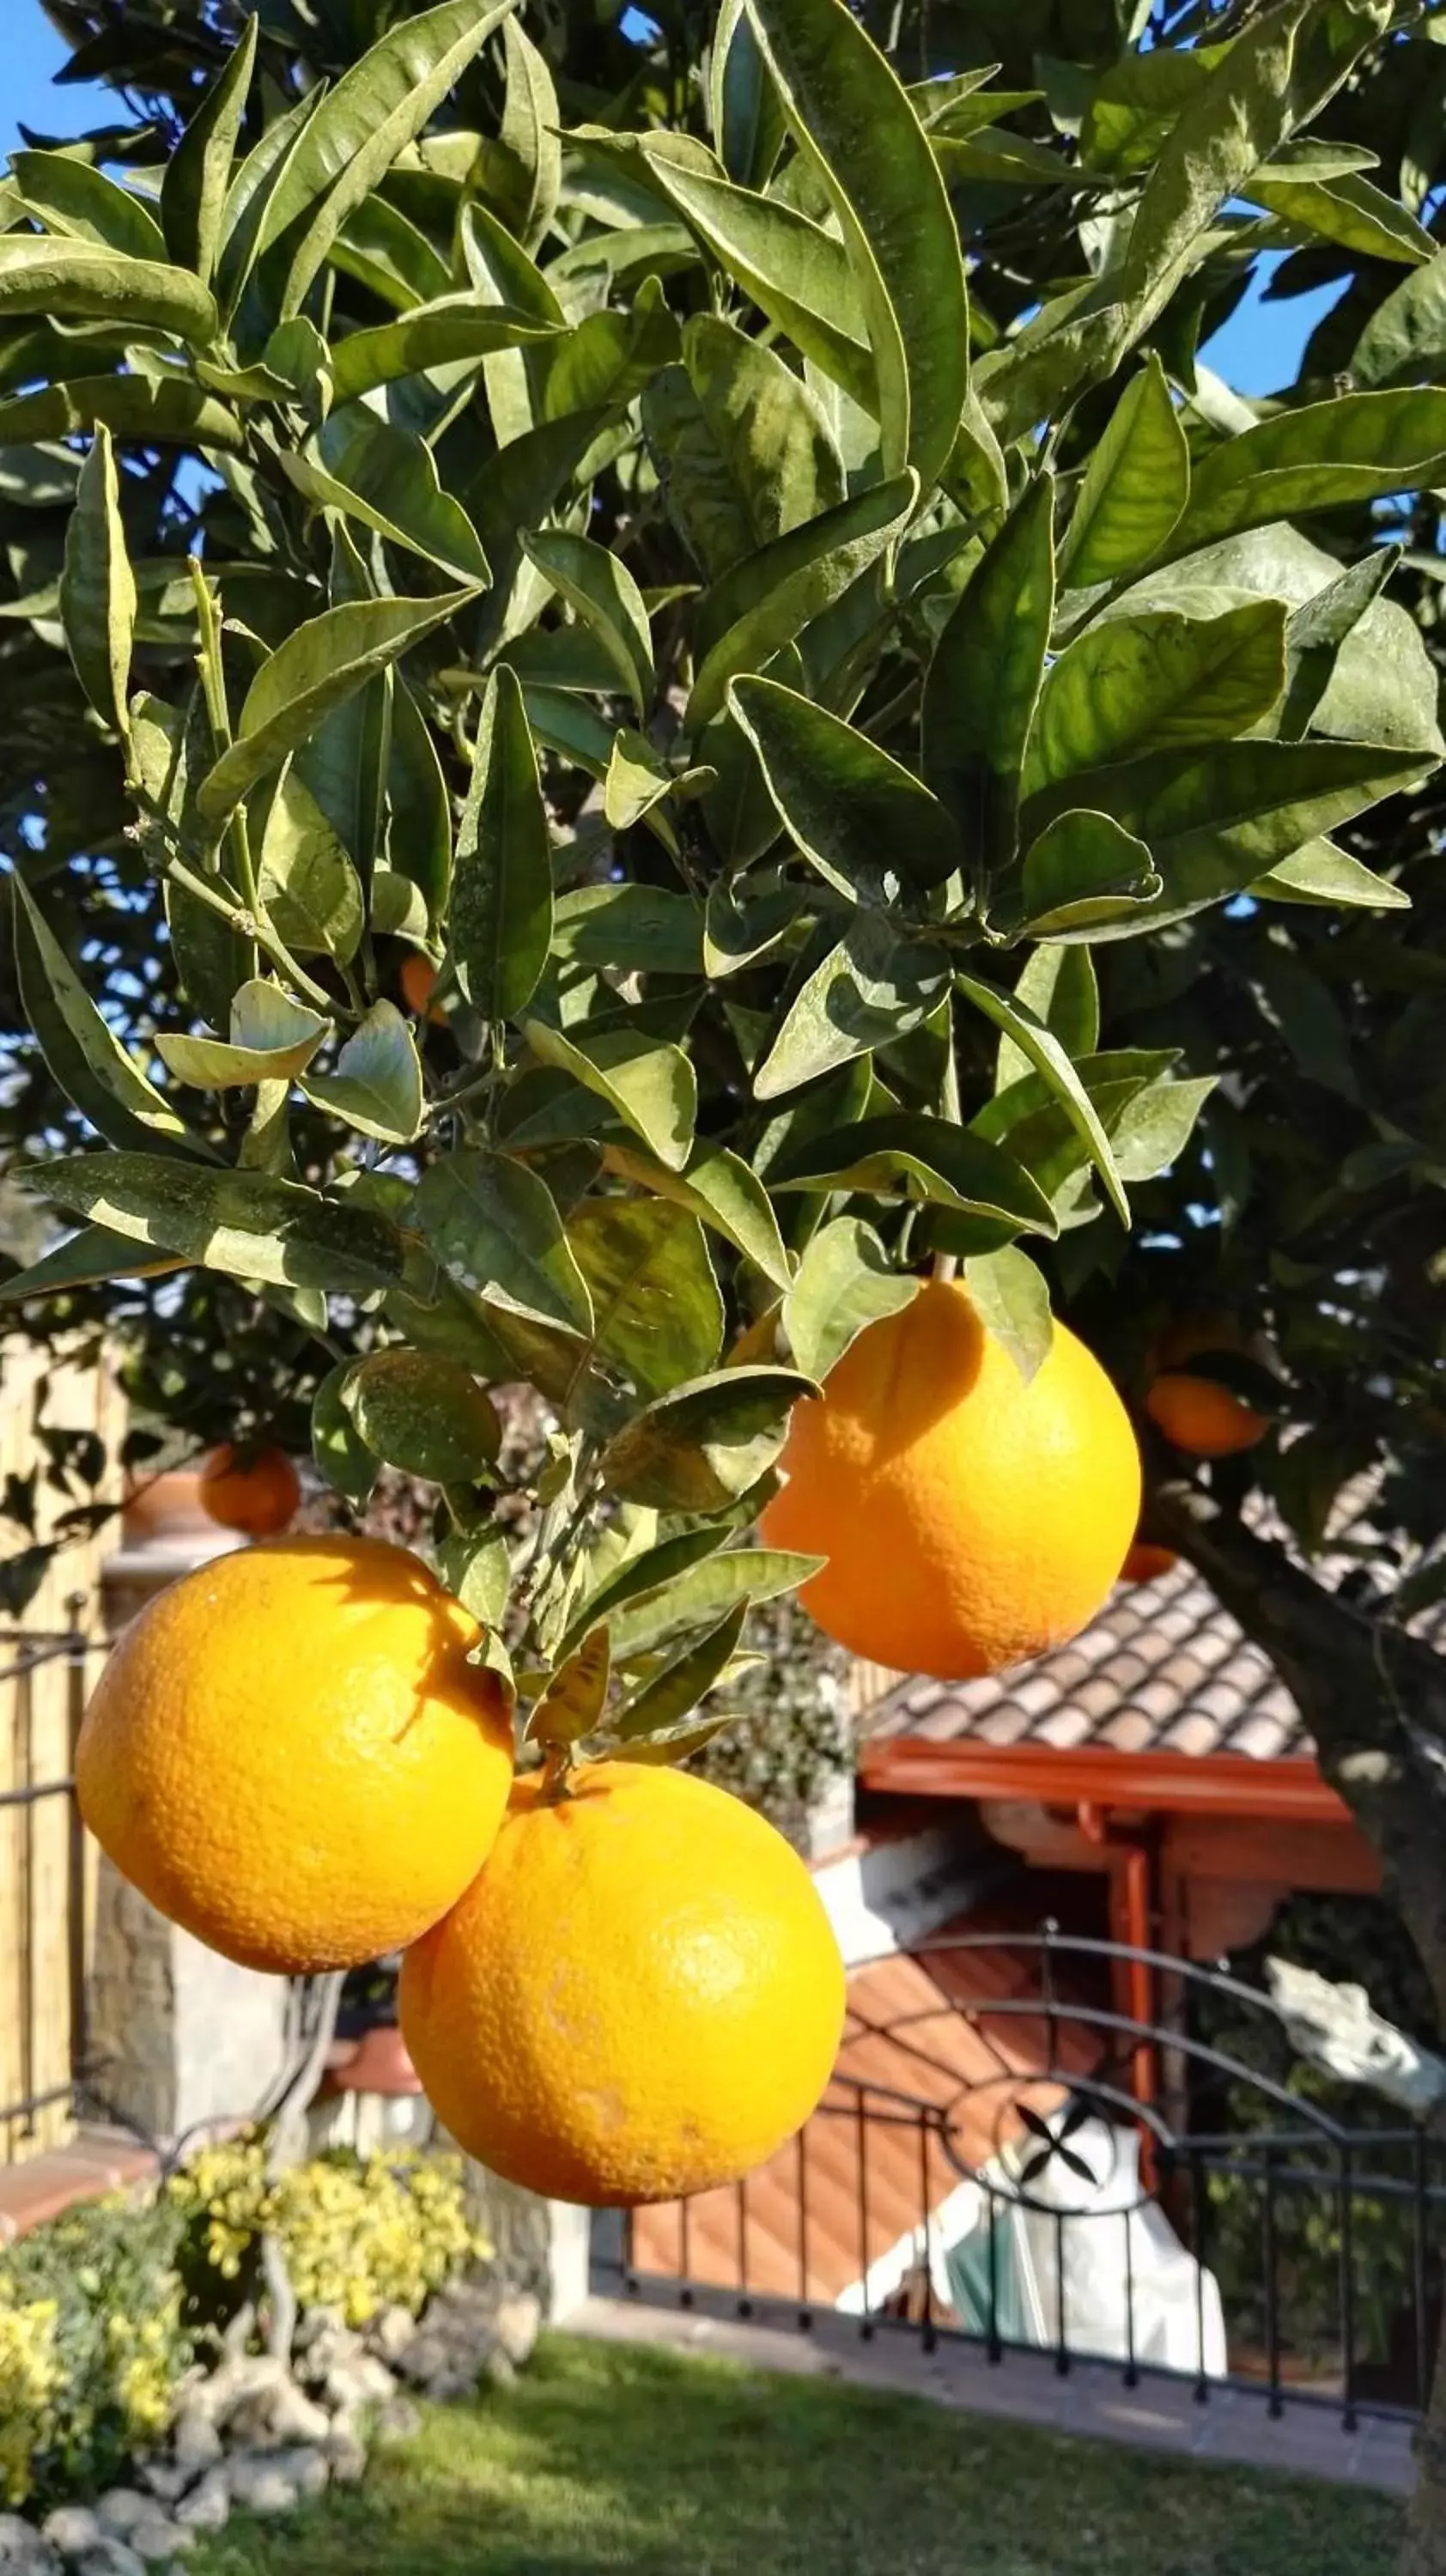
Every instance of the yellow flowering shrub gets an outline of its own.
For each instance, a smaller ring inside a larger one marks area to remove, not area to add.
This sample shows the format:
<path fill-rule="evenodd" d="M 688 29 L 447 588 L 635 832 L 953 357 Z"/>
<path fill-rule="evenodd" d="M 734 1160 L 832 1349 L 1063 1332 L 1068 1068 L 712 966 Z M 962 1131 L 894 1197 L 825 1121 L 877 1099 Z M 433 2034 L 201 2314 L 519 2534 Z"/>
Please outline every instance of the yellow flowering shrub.
<path fill-rule="evenodd" d="M 0 2499 L 12 2507 L 24 2502 L 31 2491 L 33 2458 L 52 2436 L 56 2399 L 64 2377 L 57 2350 L 57 2303 L 50 2298 L 15 2306 L 0 2305 Z"/>
<path fill-rule="evenodd" d="M 157 2201 L 144 2206 L 120 2195 L 75 2207 L 0 2253 L 0 2500 L 11 2507 L 35 2497 L 46 2501 L 116 2477 L 129 2454 L 163 2434 L 193 2352 L 182 2319 L 182 2286 L 175 2262 L 182 2220 Z"/>
<path fill-rule="evenodd" d="M 263 2234 L 272 2233 L 281 2247 L 299 2303 L 339 2308 L 352 2326 L 362 2326 L 385 2305 L 400 2304 L 417 2314 L 430 2294 L 463 2266 L 491 2250 L 467 2218 L 461 2158 L 398 2147 L 362 2158 L 340 2151 L 288 2169 L 268 2182 L 262 2141 L 245 2139 L 206 2149 L 166 2186 L 173 2203 L 184 2211 L 212 2269 L 226 2282 L 240 2281 Z"/>

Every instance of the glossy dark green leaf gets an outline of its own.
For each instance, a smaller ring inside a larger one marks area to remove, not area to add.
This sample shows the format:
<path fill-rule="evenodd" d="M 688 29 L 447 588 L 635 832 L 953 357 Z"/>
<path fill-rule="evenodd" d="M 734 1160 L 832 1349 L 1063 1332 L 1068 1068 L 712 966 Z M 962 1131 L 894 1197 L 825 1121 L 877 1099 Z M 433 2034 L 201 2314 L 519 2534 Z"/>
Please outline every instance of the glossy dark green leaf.
<path fill-rule="evenodd" d="M 534 248 L 547 236 L 561 189 L 560 119 L 557 97 L 548 62 L 514 16 L 504 22 L 506 89 L 499 139 L 500 155 L 508 168 L 510 211 L 514 231 L 528 248 Z"/>
<path fill-rule="evenodd" d="M 430 926 L 435 928 L 446 914 L 453 867 L 452 801 L 432 731 L 400 673 L 394 680 L 388 784 L 389 823 L 386 848 L 391 870 L 417 888 Z"/>
<path fill-rule="evenodd" d="M 491 674 L 481 707 L 471 780 L 458 838 L 450 921 L 453 963 L 463 996 L 491 1023 L 520 1014 L 534 991 L 546 964 L 551 938 L 553 904 L 549 831 L 532 738 L 522 693 L 513 671 L 502 665 Z"/>
<path fill-rule="evenodd" d="M 916 777 L 863 734 L 798 693 L 760 676 L 733 682 L 728 705 L 756 751 L 764 779 L 786 831 L 827 882 L 852 899 L 887 907 L 945 881 L 961 863 L 958 837 L 948 812 Z"/>
<path fill-rule="evenodd" d="M 351 961 L 360 942 L 364 920 L 363 894 L 355 869 L 329 821 L 293 768 L 284 772 L 270 806 L 259 853 L 258 892 L 275 929 L 293 955 L 326 954 L 345 965 Z"/>
<path fill-rule="evenodd" d="M 24 149 L 12 153 L 11 167 L 25 205 L 50 234 L 89 243 L 141 262 L 167 264 L 167 240 L 151 212 L 139 197 L 88 163 L 63 153 Z"/>
<path fill-rule="evenodd" d="M 795 1370 L 739 1366 L 678 1387 L 643 1410 L 614 1437 L 603 1454 L 600 1470 L 605 1489 L 660 1510 L 700 1515 L 724 1509 L 752 1487 L 775 1460 L 786 1438 L 790 1409 L 798 1397 L 818 1392 L 813 1382 Z"/>
<path fill-rule="evenodd" d="M 643 1399 L 657 1396 L 715 1366 L 721 1346 L 725 1315 L 701 1225 L 687 1209 L 666 1199 L 590 1199 L 569 1219 L 568 1243 L 593 1295 L 595 1345 L 623 1369 Z"/>
<path fill-rule="evenodd" d="M 410 1142 L 419 1132 L 423 1116 L 422 1074 L 413 1029 L 391 1001 L 379 999 L 340 1049 L 331 1072 L 309 1074 L 302 1087 L 311 1103 L 361 1134 L 391 1144 Z"/>
<path fill-rule="evenodd" d="M 121 517 L 119 476 L 108 429 L 98 426 L 81 475 L 66 533 L 64 568 L 59 586 L 59 602 L 67 646 L 85 694 L 98 714 L 125 742 L 129 735 L 128 694 L 137 612 L 137 594 Z"/>
<path fill-rule="evenodd" d="M 260 20 L 254 15 L 246 20 L 240 37 L 223 68 L 188 121 L 184 135 L 167 164 L 161 192 L 161 218 L 170 258 L 209 284 L 215 270 L 233 162 L 242 129 L 256 56 Z"/>
<path fill-rule="evenodd" d="M 311 1405 L 311 1449 L 316 1468 L 326 1484 L 357 1503 L 368 1500 L 376 1481 L 380 1460 L 361 1437 L 343 1396 L 358 1363 L 350 1359 L 338 1363 L 319 1383 Z"/>
<path fill-rule="evenodd" d="M 1365 391 L 1286 411 L 1212 448 L 1196 465 L 1190 500 L 1168 543 L 1168 555 L 1174 558 L 1241 531 L 1317 510 L 1364 503 L 1394 492 L 1430 485 L 1446 474 L 1446 390 Z"/>
<path fill-rule="evenodd" d="M 1053 1235 L 1058 1229 L 1046 1198 L 1010 1154 L 944 1119 L 902 1113 L 874 1116 L 819 1136 L 808 1137 L 782 1153 L 768 1174 L 771 1192 L 843 1190 L 893 1199 L 928 1202 L 961 1213 L 1003 1221 L 1011 1227 Z"/>
<path fill-rule="evenodd" d="M 747 12 L 746 0 L 722 0 L 710 50 L 708 88 L 710 129 L 714 147 L 729 177 L 747 188 L 765 187 L 782 145 L 786 129 L 782 105 Z"/>
<path fill-rule="evenodd" d="M 617 1713 L 609 1731 L 611 1740 L 636 1749 L 649 1737 L 659 1738 L 691 1713 L 723 1677 L 739 1645 L 750 1607 L 747 1601 L 739 1603 L 651 1679 Z"/>
<path fill-rule="evenodd" d="M 934 487 L 954 451 L 968 392 L 969 308 L 958 232 L 934 152 L 895 73 L 841 0 L 749 0 L 749 11 L 796 141 L 823 181 L 856 273 L 875 363 L 885 475 L 913 467 L 926 494 Z"/>
<path fill-rule="evenodd" d="M 636 398 L 659 370 L 677 361 L 681 344 L 678 324 L 664 298 L 658 279 L 644 279 L 626 313 L 608 308 L 585 315 L 548 355 L 543 411 L 549 422 L 596 408 L 621 406 Z"/>
<path fill-rule="evenodd" d="M 151 1261 L 137 1261 L 137 1247 L 131 1239 L 101 1226 L 85 1224 L 37 1261 L 0 1283 L 0 1305 L 22 1303 L 34 1298 L 70 1293 L 75 1287 L 110 1283 L 120 1279 L 159 1275 L 184 1266 L 170 1255 Z"/>
<path fill-rule="evenodd" d="M 759 1100 L 774 1100 L 917 1027 L 936 1005 L 949 984 L 949 961 L 943 950 L 931 944 L 900 937 L 886 914 L 864 910 L 853 915 L 843 936 L 794 995 L 766 1057 L 754 1075 L 754 1095 Z"/>
<path fill-rule="evenodd" d="M 1025 854 L 1020 887 L 1024 937 L 1041 940 L 1088 939 L 1100 923 L 1127 917 L 1134 906 L 1152 901 L 1163 889 L 1147 846 L 1106 815 L 1075 808 L 1056 817 Z"/>
<path fill-rule="evenodd" d="M 996 862 L 1009 854 L 1014 842 L 1019 773 L 1044 671 L 1054 610 L 1053 481 L 1042 473 L 988 548 L 942 631 L 928 670 L 923 702 L 923 764 L 930 786 L 957 820 L 972 864 Z"/>
<path fill-rule="evenodd" d="M 246 297 L 267 212 L 302 149 L 308 128 L 327 94 L 319 81 L 296 105 L 268 122 L 255 146 L 234 171 L 223 205 L 214 285 L 224 313 L 232 324 Z M 263 346 L 277 316 L 263 310 L 254 312 L 252 339 Z"/>
<path fill-rule="evenodd" d="M 348 405 L 380 387 L 425 371 L 481 362 L 496 353 L 548 342 L 561 326 L 468 292 L 459 292 L 416 307 L 389 322 L 352 332 L 337 343 L 331 357 L 336 404 Z"/>
<path fill-rule="evenodd" d="M 690 516 L 718 522 L 720 530 L 742 531 L 733 555 L 762 546 L 841 503 L 847 495 L 844 468 L 817 397 L 776 352 L 715 315 L 697 314 L 685 325 L 682 362 L 706 432 L 704 452 L 692 458 L 665 457 L 672 483 L 686 470 L 699 486 Z"/>
<path fill-rule="evenodd" d="M 220 321 L 209 289 L 187 272 L 159 261 L 135 259 L 91 242 L 46 235 L 11 233 L 0 235 L 0 323 L 29 313 L 73 320 L 114 320 L 132 330 L 154 326 L 204 348 L 215 339 Z"/>
<path fill-rule="evenodd" d="M 1049 1027 L 1071 1058 L 1077 1061 L 1093 1054 L 1099 1043 L 1102 1010 L 1095 968 L 1085 949 L 1043 941 L 1029 953 L 1014 986 L 1015 997 Z M 1031 1060 L 1019 1050 L 1007 1033 L 1001 1033 L 996 1058 L 994 1089 L 996 1094 L 1031 1075 Z"/>
<path fill-rule="evenodd" d="M 610 1141 L 603 1147 L 605 1168 L 689 1210 L 742 1253 L 774 1286 L 787 1288 L 793 1271 L 767 1192 L 749 1165 L 731 1150 L 706 1139 L 697 1143 L 683 1172 L 676 1171 L 631 1147 Z"/>
<path fill-rule="evenodd" d="M 1143 52 L 1125 52 L 1096 83 L 1080 132 L 1080 156 L 1089 168 L 1121 177 L 1148 170 L 1183 110 L 1203 89 L 1213 68 L 1224 58 L 1224 47 L 1197 46 L 1189 49 L 1162 46 Z"/>
<path fill-rule="evenodd" d="M 365 1443 L 378 1457 L 407 1474 L 446 1484 L 463 1484 L 485 1474 L 499 1454 L 502 1432 L 497 1413 L 469 1370 L 459 1363 L 421 1350 L 392 1346 L 366 1355 L 349 1375 L 342 1402 Z"/>
<path fill-rule="evenodd" d="M 1145 367 L 1131 379 L 1090 457 L 1060 555 L 1060 586 L 1071 590 L 1118 579 L 1143 568 L 1165 544 L 1187 503 L 1190 485 L 1189 451 L 1158 354 L 1152 352 Z"/>
<path fill-rule="evenodd" d="M 419 555 L 460 580 L 481 588 L 491 579 L 485 551 L 461 503 L 440 489 L 435 461 L 425 441 L 380 419 L 361 403 L 333 413 L 309 453 L 280 449 L 278 461 L 295 487 L 316 506 L 336 508 L 393 543 Z"/>
<path fill-rule="evenodd" d="M 240 421 L 233 412 L 179 373 L 159 381 L 138 375 L 85 377 L 39 388 L 0 405 L 0 445 L 91 435 L 101 423 L 117 434 L 151 445 L 184 445 L 235 453 L 246 443 Z"/>
<path fill-rule="evenodd" d="M 919 1280 L 894 1268 L 875 1230 L 858 1218 L 842 1217 L 823 1227 L 809 1242 L 783 1304 L 783 1323 L 792 1357 L 808 1376 L 821 1380 L 868 1325 L 907 1306 L 917 1291 Z"/>
<path fill-rule="evenodd" d="M 20 1175 L 27 1187 L 64 1208 L 152 1248 L 206 1268 L 280 1287 L 315 1288 L 339 1295 L 363 1295 L 396 1282 L 404 1265 L 401 1238 L 388 1221 L 364 1208 L 256 1173 L 207 1169 L 155 1154 L 121 1152 L 81 1156 L 31 1167 Z"/>
<path fill-rule="evenodd" d="M 964 1276 L 970 1297 L 987 1329 L 1004 1347 L 1027 1385 L 1049 1354 L 1054 1334 L 1048 1286 L 1037 1266 L 1015 1245 L 1006 1245 L 988 1254 L 972 1255 L 965 1261 Z"/>
<path fill-rule="evenodd" d="M 1117 616 L 1088 628 L 1054 660 L 1045 678 L 1029 743 L 1021 791 L 1025 797 L 1050 783 L 1151 750 L 1246 733 L 1273 706 L 1285 685 L 1285 606 L 1277 600 L 1246 601 L 1216 617 L 1195 617 L 1158 609 Z"/>
<path fill-rule="evenodd" d="M 585 1335 L 593 1329 L 593 1307 L 587 1285 L 570 1251 L 552 1194 L 537 1176 L 510 1158 L 478 1148 L 456 1152 L 431 1166 L 417 1187 L 415 1219 L 440 1259 L 492 1307 Z"/>
<path fill-rule="evenodd" d="M 970 974 L 960 973 L 956 980 L 959 991 L 1012 1042 L 1055 1091 L 1081 1137 L 1122 1225 L 1130 1222 L 1128 1203 L 1112 1154 L 1109 1137 L 1071 1057 L 1054 1030 L 1025 1003 Z"/>
<path fill-rule="evenodd" d="M 236 739 L 201 783 L 197 801 L 203 816 L 221 821 L 259 779 L 271 772 L 315 733 L 324 719 L 475 595 L 470 589 L 423 600 L 385 599 L 359 600 L 329 609 L 295 629 L 266 661 L 251 684 L 241 712 Z"/>
<path fill-rule="evenodd" d="M 681 1048 L 630 1029 L 593 1032 L 578 1030 L 568 1033 L 533 1018 L 523 1025 L 527 1043 L 541 1062 L 559 1068 L 603 1101 L 667 1168 L 682 1172 L 692 1149 L 697 1111 L 697 1081 L 693 1065 Z"/>
<path fill-rule="evenodd" d="M 161 1033 L 155 1044 L 169 1071 L 182 1083 L 205 1089 L 244 1088 L 270 1081 L 290 1081 L 304 1070 L 329 1032 L 324 1017 L 297 1001 L 272 979 L 254 979 L 242 985 L 232 999 L 227 1038 Z"/>
<path fill-rule="evenodd" d="M 629 693 L 640 722 L 645 719 L 656 685 L 648 614 L 634 577 L 617 554 L 587 538 L 561 529 L 524 534 L 521 543 L 528 559 L 569 604 L 601 644 L 613 669 L 614 685 Z"/>
<path fill-rule="evenodd" d="M 1377 391 L 1402 384 L 1439 382 L 1446 371 L 1446 250 L 1437 250 L 1431 259 L 1404 279 L 1372 312 L 1357 342 L 1351 358 L 1351 374 L 1358 388 Z"/>
<path fill-rule="evenodd" d="M 131 1058 L 90 997 L 19 872 L 11 870 L 13 950 L 24 1016 L 59 1087 L 107 1142 L 123 1149 L 208 1156 L 212 1150 L 192 1132 Z"/>
<path fill-rule="evenodd" d="M 912 474 L 872 487 L 750 555 L 710 590 L 700 608 L 695 640 L 700 664 L 684 718 L 695 735 L 723 706 L 729 681 L 740 673 L 757 670 L 839 597 L 885 550 L 913 514 L 918 488 Z"/>
<path fill-rule="evenodd" d="M 555 955 L 577 965 L 687 975 L 701 973 L 703 915 L 694 897 L 647 884 L 614 883 L 582 886 L 556 898 L 552 947 Z"/>

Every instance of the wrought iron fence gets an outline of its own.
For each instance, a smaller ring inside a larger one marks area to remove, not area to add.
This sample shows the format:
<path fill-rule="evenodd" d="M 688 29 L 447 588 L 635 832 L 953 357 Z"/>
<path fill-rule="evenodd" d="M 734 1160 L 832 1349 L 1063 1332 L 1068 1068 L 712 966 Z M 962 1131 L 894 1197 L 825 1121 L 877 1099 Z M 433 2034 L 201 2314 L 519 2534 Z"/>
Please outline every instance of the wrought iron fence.
<path fill-rule="evenodd" d="M 88 1665 L 95 1643 L 80 1626 L 86 1596 L 76 1594 L 67 1604 L 73 1625 L 59 1632 L 0 1630 L 0 1843 L 5 1862 L 0 1903 L 0 2161 L 33 2142 L 43 2121 L 68 2119 L 86 2058 L 87 1878 L 84 1834 L 74 1796 L 74 1753 L 88 1688 Z M 61 1680 L 58 1693 L 44 1688 L 52 1674 Z"/>
<path fill-rule="evenodd" d="M 1287 2404 L 1334 2408 L 1348 2431 L 1366 2414 L 1412 2420 L 1426 2407 L 1446 2285 L 1446 2139 L 1325 2075 L 1295 2052 L 1273 2000 L 1222 1973 L 1162 1954 L 1043 1931 L 950 1936 L 896 1955 L 929 1979 L 929 1994 L 906 2010 L 871 2016 L 864 1970 L 834 2081 L 808 2128 L 756 2174 L 726 2191 L 597 2226 L 594 2283 L 603 2292 L 809 2328 L 829 2309 L 864 2337 L 910 2332 L 931 2352 L 949 2338 L 977 2345 L 994 2365 L 1021 2351 L 1046 2352 L 1061 2375 L 1085 2359 L 1117 2365 L 1126 2386 L 1158 2372 L 1190 2384 L 1202 2405 L 1221 2387 L 1255 2389 L 1278 2416 Z M 1022 1970 L 1012 1993 L 971 1972 L 1007 1949 Z"/>

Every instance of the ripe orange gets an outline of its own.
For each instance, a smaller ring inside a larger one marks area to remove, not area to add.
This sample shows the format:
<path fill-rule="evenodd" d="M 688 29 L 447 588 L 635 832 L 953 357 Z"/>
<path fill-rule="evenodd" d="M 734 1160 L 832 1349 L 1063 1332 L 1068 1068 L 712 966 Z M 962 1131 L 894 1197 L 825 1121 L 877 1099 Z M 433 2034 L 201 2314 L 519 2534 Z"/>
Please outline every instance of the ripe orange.
<path fill-rule="evenodd" d="M 275 1446 L 244 1457 L 228 1444 L 213 1452 L 201 1472 L 199 1497 L 206 1514 L 220 1525 L 259 1538 L 275 1536 L 288 1527 L 298 1507 L 301 1493 L 299 1476 L 291 1459 Z"/>
<path fill-rule="evenodd" d="M 1226 1386 L 1191 1372 L 1173 1371 L 1157 1376 L 1149 1387 L 1144 1398 L 1146 1413 L 1174 1446 L 1190 1454 L 1209 1459 L 1226 1457 L 1253 1447 L 1265 1438 L 1271 1425 Z"/>
<path fill-rule="evenodd" d="M 1117 1579 L 1123 1583 L 1144 1584 L 1156 1580 L 1173 1569 L 1178 1562 L 1177 1554 L 1166 1547 L 1138 1540 L 1129 1549 Z"/>
<path fill-rule="evenodd" d="M 418 1017 L 424 1016 L 435 1026 L 447 1025 L 447 1013 L 442 1008 L 433 1006 L 432 999 L 439 979 L 437 969 L 422 955 L 413 952 L 403 960 L 399 975 L 400 988 L 409 1008 Z"/>
<path fill-rule="evenodd" d="M 480 1631 L 413 1555 L 378 1541 L 334 1535 L 268 1543 L 216 1559 L 155 1596 L 114 1647 L 83 1719 L 75 1771 L 84 1820 L 122 1874 L 165 1914 L 225 1955 L 247 1966 L 301 1974 L 359 1964 L 417 1938 L 457 1900 L 487 1855 L 504 1811 L 513 1769 L 511 1725 L 495 1679 L 465 1661 Z"/>
<path fill-rule="evenodd" d="M 669 2199 L 739 2177 L 768 2156 L 809 2117 L 829 2077 L 843 2026 L 843 1962 L 821 1901 L 804 1864 L 776 1830 L 729 1793 L 679 1771 L 613 1761 L 575 1773 L 571 1794 L 549 1803 L 533 1780 L 522 1782 L 483 1872 L 450 1915 L 405 1956 L 399 2006 L 406 2046 L 433 2106 L 460 2145 L 497 2173 L 542 2195 L 606 2207 Z"/>
<path fill-rule="evenodd" d="M 767 1544 L 825 1554 L 829 1561 L 798 1596 L 825 1632 L 854 1653 L 885 1666 L 956 1680 L 995 1671 L 1063 1642 L 1084 1626 L 1109 1593 L 1136 1527 L 1140 1500 L 1139 1456 L 1125 1409 L 1099 1364 L 1069 1330 L 1056 1322 L 1051 1351 L 1028 1385 L 983 1323 L 962 1283 L 933 1281 L 903 1311 L 869 1325 L 829 1374 L 822 1397 L 797 1404 L 781 1462 L 788 1481 L 761 1518 Z"/>

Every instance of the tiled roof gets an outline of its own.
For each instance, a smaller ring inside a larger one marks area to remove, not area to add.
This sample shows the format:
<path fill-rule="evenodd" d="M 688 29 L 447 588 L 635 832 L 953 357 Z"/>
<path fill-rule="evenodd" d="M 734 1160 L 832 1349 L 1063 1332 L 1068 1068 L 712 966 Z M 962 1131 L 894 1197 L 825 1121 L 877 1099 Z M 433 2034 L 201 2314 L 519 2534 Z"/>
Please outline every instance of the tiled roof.
<path fill-rule="evenodd" d="M 1011 1947 L 1007 1934 L 987 1947 L 892 1956 L 857 1970 L 850 1979 L 848 2017 L 834 2078 L 821 2106 L 800 2136 L 737 2186 L 633 2213 L 630 2256 L 638 2272 L 744 2293 L 832 2306 L 848 2295 L 856 2307 L 866 2273 L 873 2305 L 898 2284 L 922 2235 L 925 2211 L 936 2213 L 975 2169 L 1023 2131 L 1018 2102 L 1044 2116 L 1064 2099 L 1058 2082 L 1018 2083 L 1046 2064 L 1085 2077 L 1099 2054 L 1086 2025 L 1060 2020 L 1051 2043 L 1042 2014 L 989 2011 L 990 2002 L 1033 1997 L 1038 1988 L 1038 1959 L 1030 1949 Z M 920 2122 L 921 2103 L 946 2114 L 949 2154 L 937 2123 Z M 982 1929 L 977 1910 L 932 1937 Z"/>
<path fill-rule="evenodd" d="M 903 1680 L 869 1714 L 870 1743 L 904 1735 L 938 1743 L 961 1740 L 1007 1748 L 1032 1745 L 1070 1751 L 1087 1747 L 1196 1756 L 1227 1752 L 1268 1760 L 1309 1755 L 1313 1749 L 1298 1710 L 1265 1654 L 1251 1642 L 1198 1575 L 1183 1562 L 1151 1583 L 1118 1586 L 1105 1608 L 1077 1638 L 1013 1672 L 952 1685 L 918 1676 Z"/>

